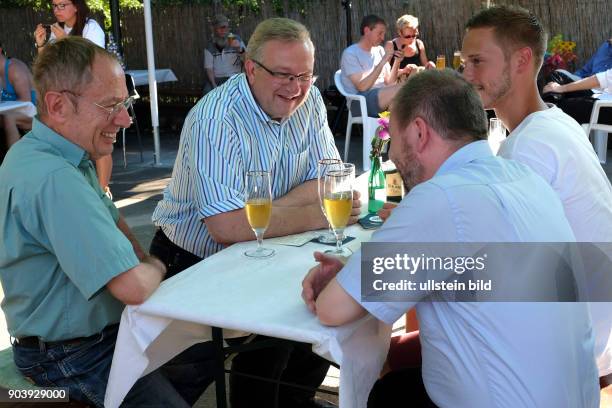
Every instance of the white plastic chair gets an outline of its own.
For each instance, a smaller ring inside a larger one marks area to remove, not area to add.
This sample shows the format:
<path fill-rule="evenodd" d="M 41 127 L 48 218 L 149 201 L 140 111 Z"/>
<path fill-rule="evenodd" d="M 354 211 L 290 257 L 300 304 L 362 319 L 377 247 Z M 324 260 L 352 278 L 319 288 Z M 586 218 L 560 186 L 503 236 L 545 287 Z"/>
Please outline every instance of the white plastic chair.
<path fill-rule="evenodd" d="M 363 145 L 362 149 L 363 163 L 363 171 L 369 170 L 370 164 L 369 156 L 371 148 L 371 140 L 378 125 L 377 119 L 367 116 L 367 108 L 365 96 L 348 93 L 341 82 L 341 70 L 336 70 L 334 77 L 334 81 L 337 88 L 342 95 L 346 98 L 348 114 L 348 119 L 346 128 L 346 132 L 344 154 L 344 161 L 347 162 L 352 126 L 355 124 L 361 124 L 363 128 Z M 358 103 L 360 107 L 361 116 L 353 116 L 351 109 L 352 103 Z M 363 118 L 366 118 L 364 122 Z"/>
<path fill-rule="evenodd" d="M 591 138 L 591 133 L 593 130 L 593 141 L 594 149 L 598 156 L 600 163 L 605 164 L 607 156 L 607 151 L 608 133 L 612 133 L 612 125 L 600 124 L 598 122 L 600 109 L 604 107 L 608 107 L 612 108 L 612 100 L 596 100 L 592 109 L 590 120 L 588 124 L 582 124 L 588 137 Z"/>

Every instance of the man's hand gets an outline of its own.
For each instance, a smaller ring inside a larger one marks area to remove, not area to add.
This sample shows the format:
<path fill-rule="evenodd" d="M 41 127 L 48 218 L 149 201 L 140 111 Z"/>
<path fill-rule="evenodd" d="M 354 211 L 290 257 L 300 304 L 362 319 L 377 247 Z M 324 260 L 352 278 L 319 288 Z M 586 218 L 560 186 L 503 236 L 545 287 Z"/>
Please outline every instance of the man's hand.
<path fill-rule="evenodd" d="M 545 85 L 543 89 L 543 93 L 547 93 L 554 92 L 561 93 L 563 92 L 562 87 L 561 85 L 555 82 L 549 82 L 549 83 Z"/>
<path fill-rule="evenodd" d="M 360 200 L 360 193 L 354 189 L 353 193 L 353 197 L 351 213 L 348 223 L 348 225 L 351 225 L 357 222 L 359 218 L 360 214 L 361 201 Z"/>
<path fill-rule="evenodd" d="M 392 210 L 397 207 L 397 204 L 386 202 L 383 206 L 378 212 L 378 216 L 383 220 L 383 222 L 387 220 L 391 214 Z"/>
<path fill-rule="evenodd" d="M 309 270 L 309 271 L 302 283 L 302 298 L 311 312 L 316 313 L 316 300 L 321 292 L 326 286 L 336 275 L 340 271 L 344 265 L 340 259 L 336 257 L 326 255 L 320 252 L 314 252 L 314 258 L 319 264 Z"/>

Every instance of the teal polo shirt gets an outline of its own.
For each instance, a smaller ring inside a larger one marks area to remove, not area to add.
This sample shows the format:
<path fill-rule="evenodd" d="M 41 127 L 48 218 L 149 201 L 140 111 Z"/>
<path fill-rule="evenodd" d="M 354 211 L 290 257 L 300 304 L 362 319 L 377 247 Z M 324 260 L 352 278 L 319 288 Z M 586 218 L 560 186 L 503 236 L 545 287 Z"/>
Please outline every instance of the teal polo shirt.
<path fill-rule="evenodd" d="M 35 118 L 32 130 L 10 149 L 0 169 L 0 279 L 5 294 L 1 305 L 5 314 L 9 333 L 14 337 L 38 336 L 46 341 L 56 341 L 92 335 L 101 331 L 105 326 L 118 322 L 124 305 L 107 292 L 106 285 L 111 279 L 139 263 L 131 244 L 116 225 L 120 213 L 103 192 L 98 184 L 94 168 L 85 151 L 52 130 Z"/>

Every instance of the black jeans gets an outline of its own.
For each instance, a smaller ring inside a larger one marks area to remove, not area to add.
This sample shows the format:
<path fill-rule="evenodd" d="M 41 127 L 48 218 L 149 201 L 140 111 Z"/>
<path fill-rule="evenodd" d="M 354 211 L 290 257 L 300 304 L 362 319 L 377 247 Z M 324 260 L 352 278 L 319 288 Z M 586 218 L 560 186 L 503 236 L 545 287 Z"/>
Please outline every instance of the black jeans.
<path fill-rule="evenodd" d="M 314 389 L 322 383 L 329 367 L 329 362 L 313 353 L 310 344 L 301 343 L 280 339 L 277 345 L 240 353 L 232 360 L 232 371 L 296 384 Z M 257 407 L 270 407 L 291 408 L 303 406 L 308 406 L 308 401 L 314 397 L 315 391 L 309 391 L 287 386 L 277 387 L 272 383 L 236 375 L 230 374 L 230 399 L 232 408 Z M 177 246 L 159 228 L 152 241 L 149 252 L 160 259 L 166 266 L 168 271 L 166 278 L 176 275 L 203 259 Z M 252 342 L 256 342 L 268 339 L 264 336 L 257 336 Z"/>

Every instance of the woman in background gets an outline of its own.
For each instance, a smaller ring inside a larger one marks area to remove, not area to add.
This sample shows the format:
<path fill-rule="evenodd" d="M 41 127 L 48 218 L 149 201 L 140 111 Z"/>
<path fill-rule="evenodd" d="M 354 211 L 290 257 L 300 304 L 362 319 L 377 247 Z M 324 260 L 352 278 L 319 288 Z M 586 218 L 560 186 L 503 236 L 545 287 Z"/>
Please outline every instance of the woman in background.
<path fill-rule="evenodd" d="M 418 29 L 419 23 L 419 19 L 411 15 L 402 15 L 396 22 L 396 26 L 398 37 L 394 38 L 385 48 L 393 46 L 393 51 L 402 50 L 405 57 L 401 60 L 398 74 L 403 75 L 403 74 L 410 75 L 411 72 L 416 70 L 420 67 L 431 68 L 435 68 L 435 63 L 428 60 L 425 49 L 424 42 L 417 38 L 419 33 Z M 395 58 L 392 58 L 388 63 L 392 65 Z"/>
<path fill-rule="evenodd" d="M 77 35 L 89 40 L 103 48 L 105 47 L 105 36 L 104 32 L 98 23 L 93 19 L 89 17 L 90 10 L 85 0 L 52 0 L 52 4 L 53 13 L 57 21 L 50 25 L 50 35 L 48 41 L 54 41 L 62 38 L 68 35 Z M 96 160 L 96 169 L 100 185 L 109 197 L 113 197 L 110 192 L 109 185 L 113 165 L 112 156 L 109 155 Z M 34 33 L 36 43 L 36 47 L 40 53 L 47 43 L 47 36 L 46 25 L 42 24 L 38 24 Z"/>

